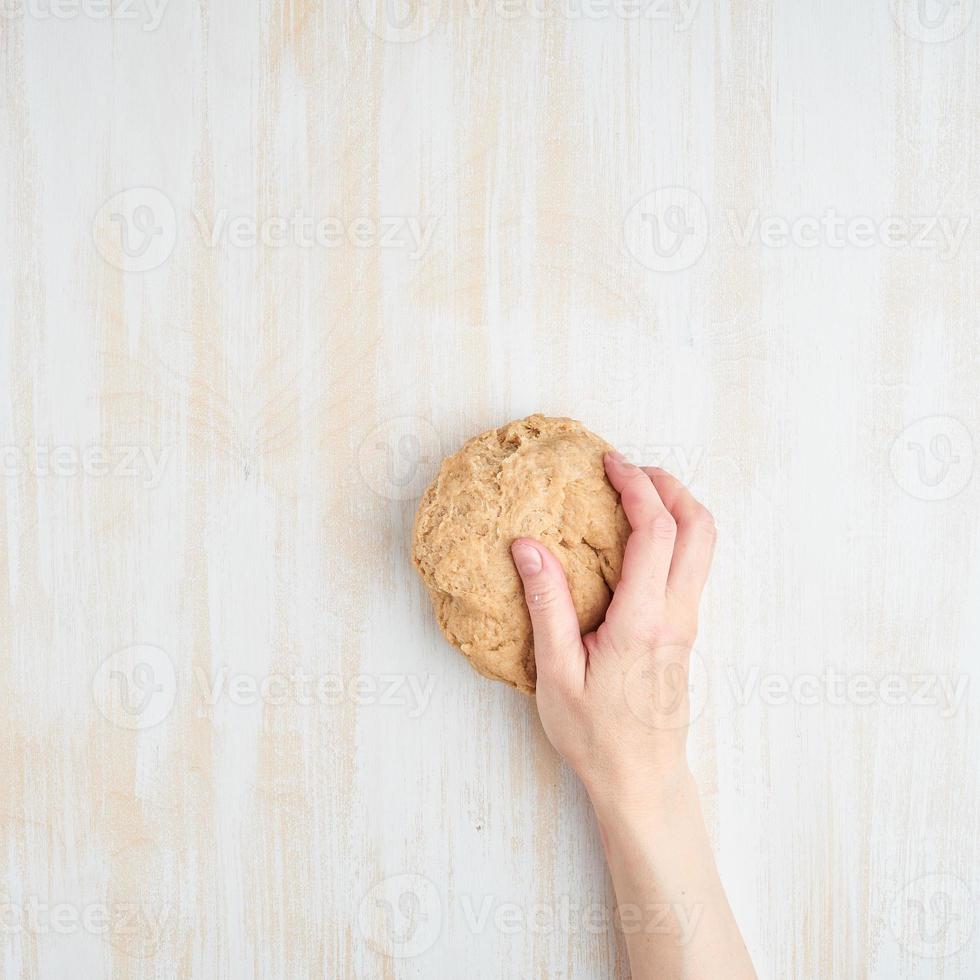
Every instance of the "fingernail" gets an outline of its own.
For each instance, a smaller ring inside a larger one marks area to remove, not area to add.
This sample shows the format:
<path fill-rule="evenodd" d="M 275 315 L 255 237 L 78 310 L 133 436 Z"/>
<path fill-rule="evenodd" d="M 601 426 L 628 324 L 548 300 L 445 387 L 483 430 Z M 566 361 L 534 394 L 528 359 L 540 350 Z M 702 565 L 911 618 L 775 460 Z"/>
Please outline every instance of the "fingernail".
<path fill-rule="evenodd" d="M 529 544 L 519 543 L 512 546 L 512 554 L 519 573 L 522 578 L 540 572 L 543 565 L 541 556 L 538 550 Z"/>
<path fill-rule="evenodd" d="M 607 455 L 610 458 L 615 462 L 620 464 L 624 464 L 628 462 L 625 456 L 621 453 L 617 451 L 613 450 L 608 452 Z"/>

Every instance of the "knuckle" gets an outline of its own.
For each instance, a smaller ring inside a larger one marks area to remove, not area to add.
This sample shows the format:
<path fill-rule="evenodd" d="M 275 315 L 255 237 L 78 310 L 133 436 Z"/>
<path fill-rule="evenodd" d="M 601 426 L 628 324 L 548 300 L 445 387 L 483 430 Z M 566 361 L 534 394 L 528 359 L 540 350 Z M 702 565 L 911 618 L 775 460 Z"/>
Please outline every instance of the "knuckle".
<path fill-rule="evenodd" d="M 610 639 L 613 644 L 621 653 L 645 651 L 656 647 L 661 639 L 663 631 L 663 623 L 664 609 L 657 603 L 651 603 L 650 615 L 636 616 L 632 617 L 624 624 L 620 624 L 615 636 Z"/>
<path fill-rule="evenodd" d="M 559 596 L 554 584 L 545 580 L 533 583 L 525 589 L 525 596 L 528 608 L 532 616 L 550 612 L 557 604 Z"/>
<path fill-rule="evenodd" d="M 672 624 L 670 633 L 672 641 L 678 645 L 686 647 L 692 647 L 697 637 L 699 625 L 698 609 L 694 608 L 687 608 L 679 609 L 672 607 L 671 616 Z"/>
<path fill-rule="evenodd" d="M 647 488 L 645 484 L 649 483 L 648 479 L 642 472 L 639 472 L 627 478 L 622 490 L 621 495 L 629 503 L 640 505 L 647 496 Z"/>
<path fill-rule="evenodd" d="M 634 467 L 632 471 L 626 478 L 624 489 L 629 490 L 639 495 L 648 496 L 650 491 L 651 485 L 649 477 L 643 470 L 638 467 Z"/>
<path fill-rule="evenodd" d="M 676 522 L 669 512 L 664 511 L 654 515 L 651 520 L 649 526 L 650 533 L 653 538 L 660 540 L 671 540 L 675 537 L 677 530 Z"/>
<path fill-rule="evenodd" d="M 627 645 L 628 649 L 639 651 L 646 651 L 657 647 L 660 636 L 660 630 L 657 625 L 641 623 L 636 623 L 631 626 L 627 634 Z"/>
<path fill-rule="evenodd" d="M 665 489 L 675 490 L 680 487 L 683 488 L 683 484 L 676 476 L 661 468 L 652 468 L 652 474 L 656 476 L 656 480 L 660 483 L 664 485 Z"/>
<path fill-rule="evenodd" d="M 692 519 L 693 524 L 700 532 L 713 539 L 717 538 L 717 527 L 713 516 L 704 505 L 698 504 Z"/>

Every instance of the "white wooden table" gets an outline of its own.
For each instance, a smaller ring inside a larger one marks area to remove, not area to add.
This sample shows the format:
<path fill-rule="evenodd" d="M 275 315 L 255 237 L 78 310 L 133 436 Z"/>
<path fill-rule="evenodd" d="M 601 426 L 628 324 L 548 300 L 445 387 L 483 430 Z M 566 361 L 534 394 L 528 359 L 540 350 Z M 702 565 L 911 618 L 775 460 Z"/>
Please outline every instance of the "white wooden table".
<path fill-rule="evenodd" d="M 691 750 L 728 891 L 762 976 L 785 978 L 965 978 L 980 975 L 976 667 L 980 636 L 978 248 L 980 244 L 980 17 L 973 1 L 919 3 L 462 0 L 255 3 L 242 0 L 6 0 L 0 22 L 0 448 L 0 978 L 605 978 L 628 974 L 598 842 L 583 792 L 543 739 L 532 701 L 478 677 L 441 639 L 408 557 L 414 504 L 441 457 L 469 435 L 534 410 L 577 417 L 628 452 L 678 472 L 716 514 L 721 538 L 695 663 Z"/>

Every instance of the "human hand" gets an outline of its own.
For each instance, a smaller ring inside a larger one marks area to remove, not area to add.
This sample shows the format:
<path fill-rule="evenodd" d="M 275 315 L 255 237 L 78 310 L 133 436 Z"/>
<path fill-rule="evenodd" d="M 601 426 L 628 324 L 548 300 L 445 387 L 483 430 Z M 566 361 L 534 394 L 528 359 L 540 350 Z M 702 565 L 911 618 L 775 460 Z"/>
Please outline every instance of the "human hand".
<path fill-rule="evenodd" d="M 685 750 L 689 711 L 687 677 L 690 651 L 697 632 L 699 603 L 712 558 L 716 534 L 712 518 L 678 480 L 661 470 L 633 466 L 617 454 L 606 454 L 606 473 L 619 494 L 632 529 L 625 551 L 621 578 L 601 626 L 583 638 L 560 562 L 539 542 L 518 538 L 512 548 L 533 625 L 537 676 L 536 699 L 545 734 L 582 779 L 595 808 L 626 937 L 632 976 L 638 980 L 671 977 L 693 980 L 721 976 L 749 980 L 756 976 L 718 875 Z M 668 911 L 665 924 L 643 918 L 650 909 Z"/>
<path fill-rule="evenodd" d="M 542 724 L 551 743 L 580 776 L 599 815 L 612 801 L 645 809 L 663 795 L 685 788 L 688 775 L 685 747 L 689 714 L 687 679 L 689 656 L 697 631 L 699 602 L 712 559 L 716 531 L 710 514 L 677 479 L 660 469 L 636 467 L 612 452 L 605 457 L 606 474 L 618 493 L 632 529 L 625 552 L 621 576 L 603 624 L 583 638 L 560 562 L 540 543 L 524 537 L 513 542 L 512 553 L 522 581 L 533 627 L 537 677 L 536 699 Z"/>

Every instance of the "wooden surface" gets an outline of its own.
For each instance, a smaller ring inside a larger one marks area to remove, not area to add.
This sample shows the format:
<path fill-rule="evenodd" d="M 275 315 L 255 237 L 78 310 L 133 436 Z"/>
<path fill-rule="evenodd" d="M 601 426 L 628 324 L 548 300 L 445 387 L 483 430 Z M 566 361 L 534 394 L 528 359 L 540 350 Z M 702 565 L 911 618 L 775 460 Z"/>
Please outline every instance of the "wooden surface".
<path fill-rule="evenodd" d="M 976 977 L 980 971 L 976 679 L 980 632 L 978 248 L 980 244 L 980 13 L 960 4 L 564 0 L 553 5 L 469 1 L 115 4 L 108 20 L 98 2 L 8 2 L 0 19 L 0 327 L 0 978 L 602 978 L 628 974 L 595 830 L 581 789 L 546 744 L 531 701 L 478 677 L 441 639 L 408 557 L 413 506 L 440 458 L 471 434 L 534 410 L 577 417 L 628 452 L 681 474 L 716 515 L 721 537 L 697 652 L 691 750 L 725 881 L 761 976 L 803 978 Z"/>

